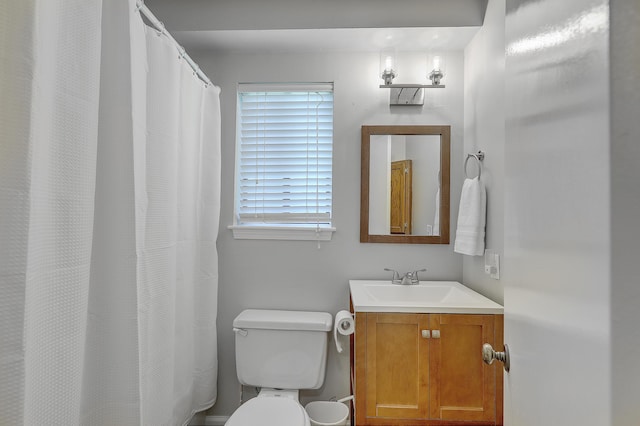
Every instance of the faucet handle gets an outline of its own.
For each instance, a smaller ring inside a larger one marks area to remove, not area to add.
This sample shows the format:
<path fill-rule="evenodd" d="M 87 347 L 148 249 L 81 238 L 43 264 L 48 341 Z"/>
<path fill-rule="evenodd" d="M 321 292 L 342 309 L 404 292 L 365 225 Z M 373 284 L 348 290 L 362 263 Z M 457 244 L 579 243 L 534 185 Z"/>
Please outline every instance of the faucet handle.
<path fill-rule="evenodd" d="M 420 272 L 424 272 L 428 269 L 424 268 L 422 269 L 413 271 L 410 276 L 411 278 L 411 283 L 414 284 L 419 284 L 419 278 L 418 273 Z"/>
<path fill-rule="evenodd" d="M 401 282 L 399 272 L 395 270 L 388 268 L 384 268 L 385 271 L 388 271 L 393 273 L 392 279 L 392 283 L 394 284 L 398 284 Z"/>

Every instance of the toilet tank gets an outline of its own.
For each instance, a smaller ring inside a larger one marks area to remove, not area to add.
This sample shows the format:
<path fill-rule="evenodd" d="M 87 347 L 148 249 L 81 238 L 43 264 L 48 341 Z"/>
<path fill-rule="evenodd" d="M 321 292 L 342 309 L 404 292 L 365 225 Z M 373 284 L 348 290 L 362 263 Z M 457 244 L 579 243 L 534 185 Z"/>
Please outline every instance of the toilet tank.
<path fill-rule="evenodd" d="M 245 385 L 283 389 L 316 389 L 322 386 L 325 377 L 328 337 L 332 324 L 332 316 L 325 312 L 262 310 L 249 309 L 242 312 L 236 317 L 233 323 L 236 345 L 236 368 L 239 381 Z"/>

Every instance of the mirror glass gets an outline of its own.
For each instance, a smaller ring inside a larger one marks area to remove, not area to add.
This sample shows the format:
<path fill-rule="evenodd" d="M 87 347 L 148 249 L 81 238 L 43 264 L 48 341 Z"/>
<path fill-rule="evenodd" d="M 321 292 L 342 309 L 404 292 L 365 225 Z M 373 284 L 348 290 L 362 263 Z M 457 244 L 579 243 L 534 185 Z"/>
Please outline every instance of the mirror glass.
<path fill-rule="evenodd" d="M 361 201 L 361 242 L 449 244 L 449 188 L 450 126 L 362 126 Z"/>

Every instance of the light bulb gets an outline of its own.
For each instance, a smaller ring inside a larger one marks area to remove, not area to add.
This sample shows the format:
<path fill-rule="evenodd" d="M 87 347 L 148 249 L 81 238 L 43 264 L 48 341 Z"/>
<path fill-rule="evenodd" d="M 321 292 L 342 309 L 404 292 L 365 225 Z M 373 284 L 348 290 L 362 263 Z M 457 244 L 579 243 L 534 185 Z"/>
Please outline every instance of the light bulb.
<path fill-rule="evenodd" d="M 380 75 L 383 80 L 385 85 L 390 85 L 396 76 L 395 65 L 395 49 L 390 48 L 383 50 L 380 54 Z"/>
<path fill-rule="evenodd" d="M 386 56 L 385 61 L 385 71 L 388 72 L 393 70 L 393 63 L 394 61 L 392 56 Z"/>
<path fill-rule="evenodd" d="M 436 70 L 440 70 L 441 59 L 440 56 L 434 56 L 433 61 L 433 69 Z"/>
<path fill-rule="evenodd" d="M 431 80 L 433 85 L 441 85 L 441 79 L 445 76 L 446 62 L 446 58 L 439 54 L 430 54 L 427 58 L 427 64 L 431 64 L 432 68 L 427 77 Z"/>

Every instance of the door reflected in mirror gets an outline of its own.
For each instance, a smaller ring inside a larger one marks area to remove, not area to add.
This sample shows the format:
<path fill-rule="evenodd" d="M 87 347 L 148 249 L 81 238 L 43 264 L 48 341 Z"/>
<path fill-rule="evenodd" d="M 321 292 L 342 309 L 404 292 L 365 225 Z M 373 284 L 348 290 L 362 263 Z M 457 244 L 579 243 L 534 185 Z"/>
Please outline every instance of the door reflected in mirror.
<path fill-rule="evenodd" d="M 444 244 L 449 244 L 449 188 L 450 126 L 362 126 L 361 203 L 361 242 Z"/>
<path fill-rule="evenodd" d="M 381 206 L 383 210 L 386 208 L 390 210 L 390 223 L 387 227 L 380 229 L 383 233 L 387 228 L 391 234 L 397 234 L 410 235 L 412 231 L 412 178 L 413 174 L 412 167 L 412 160 L 391 161 L 390 174 L 390 201 L 389 205 Z M 370 233 L 375 233 L 375 222 L 370 219 Z M 378 209 L 369 209 L 372 212 Z"/>

